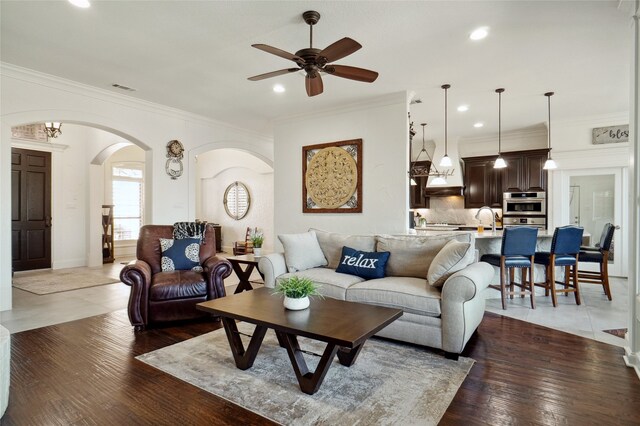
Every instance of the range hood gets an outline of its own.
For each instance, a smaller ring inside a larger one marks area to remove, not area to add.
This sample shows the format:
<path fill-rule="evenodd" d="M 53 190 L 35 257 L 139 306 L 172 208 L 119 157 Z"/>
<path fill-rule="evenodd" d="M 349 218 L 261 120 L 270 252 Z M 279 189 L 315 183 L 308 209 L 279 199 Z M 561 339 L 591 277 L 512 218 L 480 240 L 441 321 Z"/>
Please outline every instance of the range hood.
<path fill-rule="evenodd" d="M 459 196 L 463 196 L 464 186 L 453 186 L 439 185 L 437 186 L 428 186 L 425 188 L 423 193 L 425 197 L 440 197 Z"/>

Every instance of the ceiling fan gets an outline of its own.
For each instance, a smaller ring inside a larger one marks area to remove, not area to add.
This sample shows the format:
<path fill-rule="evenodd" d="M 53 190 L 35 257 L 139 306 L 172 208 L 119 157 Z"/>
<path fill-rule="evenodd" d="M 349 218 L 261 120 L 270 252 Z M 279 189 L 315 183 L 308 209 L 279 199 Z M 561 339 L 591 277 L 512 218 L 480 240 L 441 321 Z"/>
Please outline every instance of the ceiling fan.
<path fill-rule="evenodd" d="M 313 26 L 320 20 L 320 14 L 315 11 L 307 11 L 302 14 L 304 20 L 310 27 L 310 47 L 302 49 L 293 54 L 265 44 L 252 44 L 253 47 L 275 55 L 295 62 L 298 66 L 249 77 L 248 80 L 256 81 L 302 70 L 306 72 L 305 81 L 306 90 L 309 97 L 318 95 L 323 92 L 323 85 L 321 72 L 335 76 L 368 83 L 374 82 L 378 76 L 377 72 L 361 68 L 335 64 L 331 63 L 343 58 L 359 50 L 362 46 L 353 39 L 346 37 L 341 39 L 322 50 L 313 48 Z"/>

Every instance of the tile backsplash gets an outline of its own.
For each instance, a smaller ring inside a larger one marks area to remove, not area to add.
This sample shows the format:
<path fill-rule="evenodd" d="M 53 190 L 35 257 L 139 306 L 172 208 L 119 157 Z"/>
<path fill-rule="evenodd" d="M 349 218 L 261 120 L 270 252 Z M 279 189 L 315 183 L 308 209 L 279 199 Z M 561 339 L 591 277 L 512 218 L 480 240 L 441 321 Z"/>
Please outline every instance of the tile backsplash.
<path fill-rule="evenodd" d="M 452 196 L 448 197 L 432 197 L 430 200 L 430 209 L 414 209 L 413 211 L 418 213 L 427 220 L 427 223 L 437 223 L 460 224 L 476 225 L 479 221 L 474 217 L 479 209 L 464 209 L 464 198 L 459 196 Z M 480 221 L 486 225 L 491 225 L 491 218 L 488 212 L 483 212 L 480 217 Z M 493 209 L 494 214 L 502 215 L 501 209 Z M 418 218 L 416 214 L 416 226 L 418 223 Z"/>

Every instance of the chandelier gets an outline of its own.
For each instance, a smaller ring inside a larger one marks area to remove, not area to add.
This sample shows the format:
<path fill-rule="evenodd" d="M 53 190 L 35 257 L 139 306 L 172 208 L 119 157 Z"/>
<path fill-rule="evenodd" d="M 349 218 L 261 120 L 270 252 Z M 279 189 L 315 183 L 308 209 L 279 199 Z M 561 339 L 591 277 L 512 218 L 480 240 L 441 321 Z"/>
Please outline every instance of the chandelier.
<path fill-rule="evenodd" d="M 434 178 L 430 182 L 431 185 L 443 185 L 447 184 L 446 177 L 453 175 L 454 170 L 447 170 L 439 171 L 436 167 L 425 147 L 425 127 L 428 123 L 421 123 L 422 129 L 422 147 L 414 161 L 410 162 L 409 174 L 411 182 L 411 185 L 417 185 L 415 178 L 418 177 L 430 177 Z M 416 133 L 413 128 L 413 122 L 410 122 L 409 132 L 410 138 L 410 158 L 413 158 L 412 151 L 412 140 Z M 418 164 L 423 153 L 424 153 L 429 162 L 429 166 Z"/>
<path fill-rule="evenodd" d="M 59 135 L 61 134 L 61 123 L 59 122 L 45 122 L 44 126 L 47 136 L 51 138 L 55 138 Z"/>

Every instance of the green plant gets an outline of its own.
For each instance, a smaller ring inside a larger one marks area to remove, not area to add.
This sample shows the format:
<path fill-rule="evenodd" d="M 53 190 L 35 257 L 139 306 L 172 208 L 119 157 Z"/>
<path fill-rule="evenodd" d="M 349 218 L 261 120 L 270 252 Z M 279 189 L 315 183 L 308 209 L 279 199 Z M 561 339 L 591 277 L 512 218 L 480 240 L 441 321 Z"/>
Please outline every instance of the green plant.
<path fill-rule="evenodd" d="M 253 247 L 260 248 L 262 247 L 264 240 L 264 236 L 262 231 L 260 231 L 256 228 L 251 231 L 251 232 L 249 237 L 253 245 Z"/>
<path fill-rule="evenodd" d="M 294 276 L 292 277 L 280 280 L 275 288 L 274 294 L 282 294 L 287 297 L 292 298 L 301 298 L 307 296 L 323 296 L 318 292 L 319 286 L 315 284 L 311 279 Z"/>

